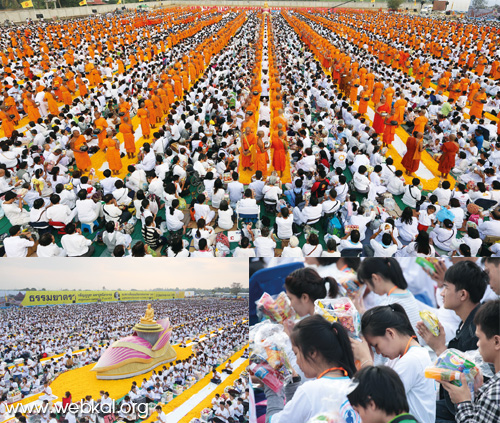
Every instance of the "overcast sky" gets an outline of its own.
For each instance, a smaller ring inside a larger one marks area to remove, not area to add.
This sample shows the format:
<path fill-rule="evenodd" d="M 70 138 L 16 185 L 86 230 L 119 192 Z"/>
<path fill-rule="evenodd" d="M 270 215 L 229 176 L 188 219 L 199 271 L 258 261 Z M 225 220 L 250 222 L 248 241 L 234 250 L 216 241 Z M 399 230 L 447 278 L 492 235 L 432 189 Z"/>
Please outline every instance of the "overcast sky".
<path fill-rule="evenodd" d="M 65 288 L 72 289 L 88 289 L 101 290 L 104 285 L 108 289 L 136 289 L 173 288 L 185 289 L 190 288 L 200 288 L 205 289 L 230 286 L 234 282 L 240 282 L 244 287 L 248 287 L 248 259 L 230 258 L 210 258 L 204 259 L 184 258 L 167 258 L 145 259 L 126 258 L 122 259 L 110 258 L 52 258 L 50 259 L 6 259 L 0 260 L 0 289 L 17 289 L 29 287 L 39 289 L 56 290 Z"/>

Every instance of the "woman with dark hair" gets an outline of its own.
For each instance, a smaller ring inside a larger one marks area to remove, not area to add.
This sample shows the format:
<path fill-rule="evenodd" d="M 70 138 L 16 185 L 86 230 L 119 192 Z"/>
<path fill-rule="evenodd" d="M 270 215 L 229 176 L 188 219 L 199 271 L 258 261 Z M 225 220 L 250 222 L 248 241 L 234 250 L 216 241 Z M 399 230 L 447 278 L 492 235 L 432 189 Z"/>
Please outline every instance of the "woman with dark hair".
<path fill-rule="evenodd" d="M 419 311 L 425 307 L 419 303 L 408 289 L 408 284 L 404 276 L 398 260 L 394 258 L 367 258 L 362 261 L 358 271 L 358 282 L 367 284 L 371 291 L 378 295 L 384 296 L 379 305 L 385 305 L 397 303 L 404 307 L 414 330 L 416 331 L 417 323 L 422 320 L 419 316 Z M 361 305 L 359 311 L 364 312 L 362 304 Z M 425 344 L 422 339 L 418 339 L 424 346 Z"/>
<path fill-rule="evenodd" d="M 356 370 L 352 350 L 347 332 L 338 322 L 330 323 L 321 316 L 315 315 L 304 318 L 296 324 L 290 336 L 294 353 L 297 358 L 297 363 L 304 374 L 310 380 L 297 387 L 300 382 L 299 377 L 295 376 L 293 383 L 286 385 L 285 394 L 287 398 L 285 406 L 282 398 L 266 387 L 267 405 L 267 421 L 271 423 L 301 423 L 306 422 L 317 413 L 326 412 L 331 412 L 331 401 L 341 404 L 340 414 L 344 421 L 359 421 L 359 418 L 346 399 L 346 390 Z"/>
<path fill-rule="evenodd" d="M 406 207 L 403 211 L 401 216 L 396 222 L 396 226 L 398 229 L 401 240 L 408 243 L 414 240 L 418 233 L 418 219 L 414 216 L 414 212 L 412 208 Z"/>
<path fill-rule="evenodd" d="M 434 422 L 436 414 L 436 400 L 435 396 L 436 388 L 434 381 L 425 378 L 424 371 L 426 367 L 433 366 L 428 351 L 418 343 L 416 333 L 403 307 L 399 304 L 394 303 L 389 305 L 372 308 L 363 315 L 361 322 L 362 331 L 364 338 L 363 342 L 351 341 L 352 346 L 356 359 L 360 361 L 362 367 L 374 364 L 369 346 L 374 348 L 376 353 L 390 360 L 387 365 L 395 370 L 403 381 L 411 413 L 421 422 Z"/>
<path fill-rule="evenodd" d="M 307 239 L 307 240 L 302 249 L 305 258 L 306 257 L 320 257 L 323 251 L 323 248 L 319 241 L 319 238 L 317 234 L 313 232 L 312 231 Z"/>
<path fill-rule="evenodd" d="M 431 245 L 429 235 L 426 231 L 420 231 L 414 241 L 401 251 L 402 252 L 401 256 L 412 257 L 435 257 L 436 253 L 434 247 Z"/>
<path fill-rule="evenodd" d="M 314 300 L 326 298 L 327 294 L 334 299 L 338 294 L 338 285 L 334 278 L 330 277 L 321 277 L 313 268 L 305 267 L 294 271 L 285 278 L 285 286 L 286 292 L 294 309 L 300 317 L 314 314 Z"/>

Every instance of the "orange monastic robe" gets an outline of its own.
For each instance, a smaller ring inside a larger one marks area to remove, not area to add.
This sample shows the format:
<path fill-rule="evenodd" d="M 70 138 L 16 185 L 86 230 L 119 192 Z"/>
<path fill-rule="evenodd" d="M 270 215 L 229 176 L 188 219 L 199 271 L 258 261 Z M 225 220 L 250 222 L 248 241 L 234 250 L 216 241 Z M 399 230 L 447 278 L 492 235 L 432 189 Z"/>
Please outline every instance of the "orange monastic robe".
<path fill-rule="evenodd" d="M 109 169 L 113 171 L 118 171 L 123 167 L 120 155 L 120 151 L 116 147 L 116 140 L 108 138 L 106 138 L 103 143 L 103 147 L 106 148 L 106 159 L 109 165 Z"/>
<path fill-rule="evenodd" d="M 136 153 L 135 140 L 133 129 L 130 125 L 123 123 L 119 125 L 119 132 L 123 134 L 124 141 L 124 145 L 127 152 L 128 153 Z M 143 134 L 144 132 L 144 127 L 143 129 Z M 143 110 L 145 109 L 141 109 L 139 110 Z M 142 126 L 142 121 L 141 124 Z"/>

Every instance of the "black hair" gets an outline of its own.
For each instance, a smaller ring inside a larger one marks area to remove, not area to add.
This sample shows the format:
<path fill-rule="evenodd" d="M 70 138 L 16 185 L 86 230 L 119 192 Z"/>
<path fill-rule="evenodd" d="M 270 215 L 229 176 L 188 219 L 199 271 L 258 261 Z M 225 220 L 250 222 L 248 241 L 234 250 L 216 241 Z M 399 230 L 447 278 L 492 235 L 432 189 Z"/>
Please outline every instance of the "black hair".
<path fill-rule="evenodd" d="M 141 241 L 137 241 L 132 248 L 132 256 L 135 257 L 145 257 L 146 253 L 145 250 L 145 246 L 144 242 Z"/>
<path fill-rule="evenodd" d="M 330 289 L 328 293 L 330 297 L 335 298 L 338 294 L 338 285 L 336 281 L 333 277 L 326 277 L 324 278 L 319 275 L 317 271 L 309 267 L 297 269 L 287 276 L 285 280 L 285 286 L 288 291 L 299 298 L 306 293 L 313 302 L 318 299 L 322 299 L 326 297 L 327 293 L 325 284 L 328 282 L 330 285 Z"/>
<path fill-rule="evenodd" d="M 362 283 L 367 283 L 368 285 L 373 286 L 372 279 L 372 275 L 376 274 L 392 282 L 400 289 L 407 289 L 408 285 L 398 261 L 394 258 L 367 258 L 361 262 L 360 266 L 358 269 L 358 280 Z"/>
<path fill-rule="evenodd" d="M 178 207 L 180 203 L 178 199 L 176 197 L 172 202 L 170 207 L 169 209 L 170 215 L 173 215 L 176 208 L 177 207 Z"/>
<path fill-rule="evenodd" d="M 306 360 L 309 361 L 311 355 L 314 351 L 323 356 L 324 360 L 330 364 L 339 367 L 343 367 L 350 378 L 356 371 L 352 349 L 346 329 L 339 322 L 330 323 L 318 314 L 304 318 L 295 325 L 291 334 L 291 340 L 292 344 L 299 349 Z"/>
<path fill-rule="evenodd" d="M 50 245 L 52 242 L 52 235 L 50 232 L 46 232 L 48 233 L 45 233 L 40 236 L 39 245 L 46 246 Z"/>
<path fill-rule="evenodd" d="M 388 305 L 374 307 L 363 314 L 361 321 L 361 327 L 363 335 L 376 336 L 384 336 L 388 328 L 391 328 L 402 335 L 413 336 L 417 337 L 406 312 L 404 308 L 399 303 L 393 303 Z"/>
<path fill-rule="evenodd" d="M 491 300 L 486 302 L 481 306 L 477 312 L 474 317 L 474 323 L 476 326 L 480 326 L 480 330 L 485 334 L 487 339 L 491 339 L 494 335 L 500 335 L 500 299 L 495 300 Z"/>
<path fill-rule="evenodd" d="M 478 304 L 484 295 L 489 281 L 488 275 L 478 265 L 473 262 L 468 260 L 464 260 L 453 265 L 445 272 L 444 281 L 454 285 L 456 291 L 461 290 L 466 290 L 469 294 L 470 299 L 474 304 Z"/>
<path fill-rule="evenodd" d="M 351 406 L 366 408 L 372 400 L 376 408 L 384 412 L 388 415 L 397 415 L 409 412 L 409 406 L 406 395 L 404 385 L 399 376 L 392 368 L 384 365 L 364 367 L 356 373 L 353 380 L 358 383 L 356 388 L 350 393 L 347 396 Z"/>

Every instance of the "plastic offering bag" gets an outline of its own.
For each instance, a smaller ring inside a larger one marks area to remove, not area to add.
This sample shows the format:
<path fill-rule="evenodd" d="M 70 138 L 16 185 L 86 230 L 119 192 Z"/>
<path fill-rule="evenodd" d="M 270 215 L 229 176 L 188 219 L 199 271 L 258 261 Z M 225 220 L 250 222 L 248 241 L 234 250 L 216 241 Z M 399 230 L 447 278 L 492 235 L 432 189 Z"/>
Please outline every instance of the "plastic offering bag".
<path fill-rule="evenodd" d="M 328 322 L 339 322 L 349 333 L 349 335 L 356 339 L 360 339 L 361 327 L 361 319 L 358 311 L 350 299 L 346 297 L 342 297 L 340 298 L 315 300 L 315 313 L 323 316 Z"/>
<path fill-rule="evenodd" d="M 460 378 L 453 372 L 465 373 L 467 382 L 469 383 L 473 382 L 475 377 L 478 373 L 479 369 L 473 361 L 469 360 L 464 352 L 454 349 L 447 349 L 438 357 L 434 365 L 425 369 L 425 377 L 440 380 L 445 380 L 450 381 L 457 386 L 461 386 Z M 443 370 L 451 371 L 449 372 L 443 372 Z"/>
<path fill-rule="evenodd" d="M 284 292 L 279 293 L 275 299 L 270 295 L 268 293 L 264 293 L 260 299 L 256 303 L 258 312 L 275 322 L 280 323 L 287 319 L 294 317 L 295 314 L 291 306 L 290 300 Z"/>
<path fill-rule="evenodd" d="M 262 343 L 257 343 L 253 345 L 252 352 L 250 356 L 250 363 L 249 370 L 267 386 L 275 392 L 279 392 L 285 384 L 289 383 L 292 379 L 292 368 L 290 364 L 281 339 L 277 337 L 272 336 Z"/>
<path fill-rule="evenodd" d="M 419 312 L 420 318 L 421 316 L 422 321 L 429 331 L 435 336 L 439 336 L 440 332 L 439 327 L 439 321 L 436 315 L 432 312 L 428 310 L 423 310 Z"/>
<path fill-rule="evenodd" d="M 350 269 L 343 272 L 341 276 L 336 277 L 336 280 L 339 286 L 339 291 L 340 295 L 349 297 L 351 300 L 363 294 L 366 285 L 359 283 L 357 279 L 357 274 L 352 270 Z"/>

